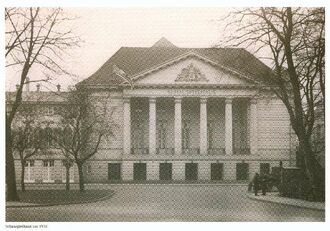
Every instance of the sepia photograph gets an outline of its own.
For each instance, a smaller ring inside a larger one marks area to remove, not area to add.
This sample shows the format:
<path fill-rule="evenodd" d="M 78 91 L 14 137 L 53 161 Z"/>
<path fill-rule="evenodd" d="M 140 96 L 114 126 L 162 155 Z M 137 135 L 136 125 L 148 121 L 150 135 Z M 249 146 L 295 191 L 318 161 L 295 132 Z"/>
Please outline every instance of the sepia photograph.
<path fill-rule="evenodd" d="M 3 119 L 5 155 L 3 188 L 6 228 L 15 228 L 16 222 L 22 225 L 37 221 L 37 225 L 49 222 L 325 222 L 325 164 L 325 6 L 212 7 L 117 7 L 17 6 L 8 4 L 3 7 L 4 27 L 4 75 L 3 88 L 5 115 Z"/>

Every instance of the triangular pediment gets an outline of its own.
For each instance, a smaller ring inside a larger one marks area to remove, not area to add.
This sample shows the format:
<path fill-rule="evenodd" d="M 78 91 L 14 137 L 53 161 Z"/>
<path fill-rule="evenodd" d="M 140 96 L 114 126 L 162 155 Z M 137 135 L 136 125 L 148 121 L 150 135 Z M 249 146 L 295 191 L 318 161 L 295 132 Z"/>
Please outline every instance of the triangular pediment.
<path fill-rule="evenodd" d="M 162 66 L 155 70 L 149 72 L 137 77 L 134 82 L 137 84 L 150 84 L 154 85 L 161 84 L 159 85 L 167 84 L 171 85 L 190 84 L 199 84 L 203 85 L 207 84 L 228 85 L 239 85 L 254 84 L 253 80 L 246 79 L 234 73 L 220 67 L 219 67 L 213 63 L 205 61 L 199 57 L 191 55 L 184 58 Z"/>

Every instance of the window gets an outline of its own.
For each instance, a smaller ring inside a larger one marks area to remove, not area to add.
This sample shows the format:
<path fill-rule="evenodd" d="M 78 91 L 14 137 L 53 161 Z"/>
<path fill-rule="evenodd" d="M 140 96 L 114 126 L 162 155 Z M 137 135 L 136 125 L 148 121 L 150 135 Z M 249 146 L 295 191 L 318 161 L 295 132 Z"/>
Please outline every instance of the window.
<path fill-rule="evenodd" d="M 25 162 L 25 167 L 29 167 L 27 166 L 33 167 L 34 165 L 34 160 L 29 160 Z"/>
<path fill-rule="evenodd" d="M 68 160 L 64 159 L 66 160 L 62 160 L 62 182 L 66 182 L 66 165 L 69 164 L 69 182 L 74 182 L 74 164 L 72 160 Z"/>
<path fill-rule="evenodd" d="M 211 163 L 211 180 L 215 181 L 222 180 L 223 176 L 223 163 Z"/>
<path fill-rule="evenodd" d="M 52 106 L 49 106 L 45 107 L 46 116 L 47 115 L 53 115 L 54 113 L 54 107 Z"/>
<path fill-rule="evenodd" d="M 185 166 L 185 179 L 191 181 L 199 180 L 198 179 L 198 164 L 196 163 L 186 163 Z"/>
<path fill-rule="evenodd" d="M 214 124 L 211 120 L 209 123 L 208 121 L 207 128 L 207 133 L 208 145 L 208 149 L 212 149 L 213 147 L 213 128 Z"/>
<path fill-rule="evenodd" d="M 136 124 L 136 129 L 134 131 L 134 147 L 137 148 L 144 148 L 144 128 L 143 124 L 139 121 L 137 121 Z"/>
<path fill-rule="evenodd" d="M 91 165 L 88 165 L 87 168 L 87 173 L 91 173 L 92 171 Z"/>
<path fill-rule="evenodd" d="M 42 172 L 43 178 L 43 182 L 54 182 L 53 178 L 54 170 L 54 160 L 43 160 L 43 168 Z"/>
<path fill-rule="evenodd" d="M 121 180 L 121 164 L 119 163 L 108 163 L 108 180 L 116 181 L 117 180 Z"/>
<path fill-rule="evenodd" d="M 52 138 L 53 134 L 53 133 L 51 128 L 47 127 L 46 129 L 45 127 L 45 132 L 46 138 L 45 136 L 46 140 L 46 145 L 47 147 L 51 147 L 53 143 L 53 139 L 52 141 L 53 137 Z"/>
<path fill-rule="evenodd" d="M 248 163 L 237 163 L 236 166 L 236 179 L 239 180 L 248 180 Z"/>
<path fill-rule="evenodd" d="M 24 182 L 28 183 L 36 181 L 34 179 L 34 160 L 29 160 L 25 162 L 25 167 Z"/>
<path fill-rule="evenodd" d="M 43 166 L 46 167 L 53 167 L 54 165 L 54 160 L 43 160 Z"/>
<path fill-rule="evenodd" d="M 166 148 L 166 121 L 160 121 L 159 129 L 158 134 L 158 148 L 162 149 Z"/>
<path fill-rule="evenodd" d="M 162 180 L 169 181 L 167 180 L 172 180 L 172 163 L 160 163 L 159 166 L 159 179 Z"/>
<path fill-rule="evenodd" d="M 147 180 L 146 179 L 146 163 L 134 163 L 133 168 L 133 176 L 134 180 L 141 181 Z"/>
<path fill-rule="evenodd" d="M 190 125 L 189 121 L 183 121 L 182 134 L 182 148 L 184 149 L 188 149 L 190 146 Z"/>

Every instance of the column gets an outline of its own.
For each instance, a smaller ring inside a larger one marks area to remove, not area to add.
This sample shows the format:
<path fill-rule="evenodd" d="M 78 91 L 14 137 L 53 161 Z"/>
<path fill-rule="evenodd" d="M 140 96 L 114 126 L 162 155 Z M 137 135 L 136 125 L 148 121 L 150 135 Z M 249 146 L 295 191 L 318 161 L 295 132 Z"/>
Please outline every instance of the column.
<path fill-rule="evenodd" d="M 251 99 L 250 102 L 250 150 L 251 154 L 256 154 L 258 149 L 257 144 L 258 139 L 257 134 L 257 100 L 255 99 Z"/>
<path fill-rule="evenodd" d="M 200 98 L 200 154 L 202 155 L 206 155 L 207 153 L 207 98 Z"/>
<path fill-rule="evenodd" d="M 123 119 L 123 145 L 124 155 L 130 155 L 131 151 L 131 121 L 130 102 L 130 98 L 124 98 Z"/>
<path fill-rule="evenodd" d="M 182 113 L 181 106 L 182 102 L 182 98 L 176 98 L 174 99 L 175 103 L 175 107 L 174 130 L 175 148 L 175 155 L 180 155 L 182 151 Z"/>
<path fill-rule="evenodd" d="M 232 99 L 230 98 L 226 98 L 225 103 L 225 149 L 226 155 L 231 155 L 233 154 L 232 135 L 232 127 L 233 123 L 232 116 Z"/>
<path fill-rule="evenodd" d="M 149 98 L 149 154 L 153 155 L 156 154 L 156 98 Z"/>

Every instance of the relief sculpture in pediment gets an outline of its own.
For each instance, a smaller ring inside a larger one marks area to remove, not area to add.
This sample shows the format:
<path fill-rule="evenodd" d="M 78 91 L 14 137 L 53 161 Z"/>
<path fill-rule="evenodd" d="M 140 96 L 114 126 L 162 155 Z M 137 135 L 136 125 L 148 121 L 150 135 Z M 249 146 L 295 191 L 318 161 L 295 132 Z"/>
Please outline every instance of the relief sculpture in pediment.
<path fill-rule="evenodd" d="M 202 74 L 200 70 L 191 63 L 187 67 L 182 69 L 181 73 L 179 74 L 177 79 L 174 81 L 181 82 L 195 82 L 204 81 L 208 81 L 204 74 Z"/>

